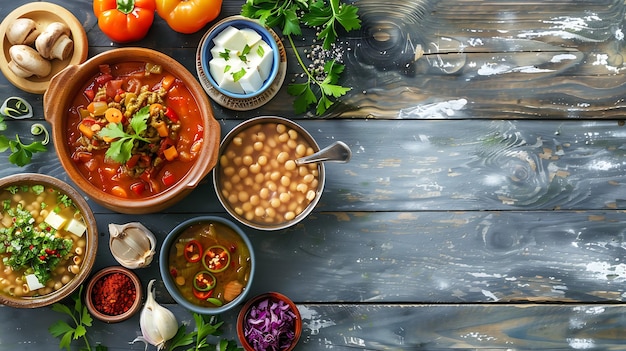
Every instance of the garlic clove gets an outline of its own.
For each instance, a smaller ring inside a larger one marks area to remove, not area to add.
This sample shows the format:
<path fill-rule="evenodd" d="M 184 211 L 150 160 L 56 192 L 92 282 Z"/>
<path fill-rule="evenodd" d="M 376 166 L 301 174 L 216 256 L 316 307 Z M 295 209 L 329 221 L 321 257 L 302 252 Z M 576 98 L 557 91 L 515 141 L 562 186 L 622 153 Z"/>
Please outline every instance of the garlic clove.
<path fill-rule="evenodd" d="M 165 343 L 171 339 L 176 335 L 179 326 L 175 316 L 170 310 L 157 303 L 154 297 L 155 292 L 154 284 L 155 280 L 153 279 L 148 283 L 147 292 L 147 298 L 141 313 L 140 320 L 140 327 L 143 335 L 138 337 L 131 342 L 141 341 L 147 344 L 150 344 L 157 347 L 157 351 L 165 348 Z"/>
<path fill-rule="evenodd" d="M 108 225 L 110 235 L 109 246 L 112 254 L 117 261 L 123 266 L 130 269 L 142 268 L 147 266 L 151 263 L 156 252 L 156 238 L 152 232 L 139 222 L 133 222 L 122 225 L 112 223 Z"/>

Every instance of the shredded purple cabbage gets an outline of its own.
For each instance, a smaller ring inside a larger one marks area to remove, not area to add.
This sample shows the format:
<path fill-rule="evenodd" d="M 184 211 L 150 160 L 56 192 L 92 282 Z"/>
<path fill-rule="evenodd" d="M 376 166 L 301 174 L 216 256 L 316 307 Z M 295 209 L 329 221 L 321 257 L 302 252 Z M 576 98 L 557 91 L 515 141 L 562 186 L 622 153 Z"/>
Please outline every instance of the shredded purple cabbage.
<path fill-rule="evenodd" d="M 295 324 L 296 316 L 287 303 L 281 300 L 270 298 L 259 301 L 256 305 L 251 306 L 250 310 L 246 316 L 244 323 L 244 334 L 249 344 L 257 351 L 278 351 L 283 350 L 289 347 L 294 339 L 295 335 Z"/>

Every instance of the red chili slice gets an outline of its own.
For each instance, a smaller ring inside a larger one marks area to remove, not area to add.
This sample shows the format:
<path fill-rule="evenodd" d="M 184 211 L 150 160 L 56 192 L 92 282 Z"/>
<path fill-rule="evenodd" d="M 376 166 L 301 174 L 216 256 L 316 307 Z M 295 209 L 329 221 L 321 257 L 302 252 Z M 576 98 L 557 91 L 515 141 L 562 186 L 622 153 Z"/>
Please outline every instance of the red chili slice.
<path fill-rule="evenodd" d="M 216 278 L 210 272 L 206 271 L 199 271 L 194 277 L 193 284 L 193 288 L 198 291 L 205 292 L 211 290 L 215 287 L 216 283 Z"/>
<path fill-rule="evenodd" d="M 197 289 L 193 288 L 192 290 L 195 297 L 201 300 L 206 300 L 206 299 L 211 297 L 213 293 L 214 290 L 212 289 L 208 291 L 198 291 Z"/>
<path fill-rule="evenodd" d="M 214 273 L 221 272 L 228 268 L 230 261 L 230 254 L 228 250 L 223 246 L 219 245 L 215 245 L 208 248 L 204 253 L 202 257 L 202 262 L 205 268 L 209 271 Z"/>
<path fill-rule="evenodd" d="M 199 262 L 201 260 L 203 251 L 202 246 L 197 240 L 191 240 L 185 245 L 184 250 L 184 255 L 186 260 L 191 263 Z"/>

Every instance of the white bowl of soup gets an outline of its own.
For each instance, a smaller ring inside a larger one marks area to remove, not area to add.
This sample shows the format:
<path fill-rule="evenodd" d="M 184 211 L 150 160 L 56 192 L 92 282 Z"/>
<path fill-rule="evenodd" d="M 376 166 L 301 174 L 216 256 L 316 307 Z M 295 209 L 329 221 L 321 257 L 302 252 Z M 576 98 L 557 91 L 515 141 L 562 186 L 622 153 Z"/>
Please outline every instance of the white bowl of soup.
<path fill-rule="evenodd" d="M 129 47 L 110 50 L 97 55 L 82 64 L 70 66 L 53 77 L 44 97 L 44 116 L 52 127 L 52 135 L 61 164 L 73 182 L 95 202 L 114 211 L 133 214 L 158 212 L 178 202 L 196 187 L 216 164 L 219 145 L 220 127 L 214 117 L 208 97 L 199 82 L 183 65 L 163 53 L 150 49 Z"/>
<path fill-rule="evenodd" d="M 83 197 L 68 184 L 50 176 L 38 174 L 24 173 L 0 178 L 0 200 L 2 211 L 0 221 L 0 304 L 21 308 L 33 308 L 45 306 L 59 301 L 71 295 L 84 281 L 91 272 L 96 256 L 98 240 L 97 226 L 92 211 Z"/>
<path fill-rule="evenodd" d="M 325 184 L 325 168 L 322 162 L 300 165 L 296 165 L 295 160 L 319 151 L 319 146 L 311 135 L 298 124 L 286 118 L 274 116 L 260 116 L 241 123 L 228 133 L 220 145 L 219 161 L 213 172 L 214 187 L 220 201 L 229 214 L 243 224 L 256 229 L 269 231 L 283 229 L 294 225 L 303 220 L 312 211 L 319 201 Z"/>
<path fill-rule="evenodd" d="M 229 220 L 215 216 L 199 216 L 187 220 L 179 224 L 167 235 L 160 250 L 159 265 L 161 276 L 167 290 L 175 301 L 192 312 L 214 315 L 227 311 L 243 302 L 251 286 L 255 270 L 255 258 L 252 245 L 246 234 L 234 223 Z"/>

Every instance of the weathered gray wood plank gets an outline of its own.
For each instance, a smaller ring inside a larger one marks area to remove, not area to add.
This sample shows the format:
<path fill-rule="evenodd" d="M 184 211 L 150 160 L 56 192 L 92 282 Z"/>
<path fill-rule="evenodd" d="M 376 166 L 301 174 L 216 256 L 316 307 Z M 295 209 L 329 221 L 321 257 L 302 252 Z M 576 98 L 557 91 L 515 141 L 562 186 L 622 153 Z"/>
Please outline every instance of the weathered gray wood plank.
<path fill-rule="evenodd" d="M 318 304 L 297 304 L 303 319 L 303 334 L 296 350 L 442 350 L 623 350 L 622 332 L 626 325 L 623 315 L 626 311 L 622 305 L 442 305 L 389 304 L 371 305 Z M 40 310 L 18 310 L 0 307 L 3 317 L 0 322 L 3 333 L 0 337 L 0 350 L 32 349 L 53 350 L 59 342 L 47 333 L 47 327 L 57 320 L 57 313 L 44 313 Z M 107 346 L 109 351 L 134 350 L 144 350 L 143 344 L 128 344 L 140 333 L 138 316 L 120 324 L 105 324 L 95 320 L 90 336 L 92 344 L 99 343 Z M 235 313 L 227 313 L 221 316 L 224 322 L 222 338 L 231 339 L 237 338 L 234 328 Z M 176 313 L 179 322 L 193 326 L 192 314 L 176 305 L 165 305 Z"/>

